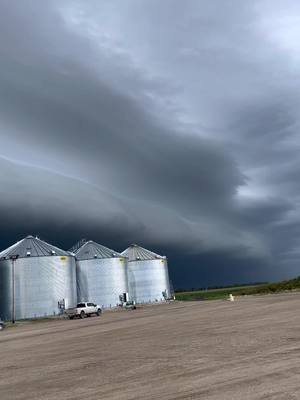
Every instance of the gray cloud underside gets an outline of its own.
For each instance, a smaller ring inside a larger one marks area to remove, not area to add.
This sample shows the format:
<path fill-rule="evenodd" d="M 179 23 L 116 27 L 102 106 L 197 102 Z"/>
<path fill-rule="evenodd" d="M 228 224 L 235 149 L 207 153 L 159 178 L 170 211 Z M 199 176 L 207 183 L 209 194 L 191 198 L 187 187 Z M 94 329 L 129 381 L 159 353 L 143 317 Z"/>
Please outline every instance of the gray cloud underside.
<path fill-rule="evenodd" d="M 75 220 L 82 226 L 105 227 L 115 233 L 139 238 L 144 244 L 166 243 L 190 254 L 212 251 L 230 251 L 234 257 L 252 257 L 293 266 L 297 262 L 299 239 L 299 137 L 298 42 L 292 39 L 299 29 L 293 16 L 300 15 L 300 8 L 295 3 L 276 1 L 276 10 L 269 1 L 227 2 L 133 0 L 121 1 L 50 1 L 46 3 L 32 0 L 21 2 L 0 0 L 0 155 L 1 213 L 5 222 L 23 225 L 36 219 L 63 229 Z"/>

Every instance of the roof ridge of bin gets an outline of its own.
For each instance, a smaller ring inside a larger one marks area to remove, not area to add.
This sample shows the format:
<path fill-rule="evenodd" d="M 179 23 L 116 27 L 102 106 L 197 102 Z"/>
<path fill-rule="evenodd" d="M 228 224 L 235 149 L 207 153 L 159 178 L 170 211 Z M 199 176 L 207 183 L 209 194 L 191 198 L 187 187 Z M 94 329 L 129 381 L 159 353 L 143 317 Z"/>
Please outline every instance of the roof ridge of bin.
<path fill-rule="evenodd" d="M 83 244 L 74 254 L 77 260 L 81 260 L 100 259 L 104 259 L 118 257 L 124 258 L 124 255 L 121 254 L 111 249 L 91 240 L 89 240 Z"/>
<path fill-rule="evenodd" d="M 19 258 L 33 257 L 54 256 L 70 256 L 69 253 L 38 238 L 31 235 L 29 235 L 24 238 L 1 252 L 0 253 L 0 259 L 7 259 L 16 256 Z"/>
<path fill-rule="evenodd" d="M 162 256 L 154 252 L 144 248 L 143 247 L 136 244 L 132 244 L 120 254 L 128 258 L 128 261 L 140 261 L 147 260 L 164 259 L 167 257 L 163 256 Z"/>

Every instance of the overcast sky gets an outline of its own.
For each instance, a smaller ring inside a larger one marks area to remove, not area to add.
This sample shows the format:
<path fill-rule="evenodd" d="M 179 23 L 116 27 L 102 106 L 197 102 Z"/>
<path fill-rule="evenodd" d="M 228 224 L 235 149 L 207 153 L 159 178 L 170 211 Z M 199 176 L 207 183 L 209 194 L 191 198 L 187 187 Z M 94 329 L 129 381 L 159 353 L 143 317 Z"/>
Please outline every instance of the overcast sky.
<path fill-rule="evenodd" d="M 285 0 L 229 1 L 175 0 L 0 0 L 0 180 L 1 250 L 31 232 L 57 245 L 68 249 L 80 237 L 87 237 L 120 251 L 133 241 L 167 255 L 170 261 L 170 273 L 175 286 L 195 286 L 279 279 L 300 274 L 300 182 L 299 178 L 300 66 L 300 2 Z"/>

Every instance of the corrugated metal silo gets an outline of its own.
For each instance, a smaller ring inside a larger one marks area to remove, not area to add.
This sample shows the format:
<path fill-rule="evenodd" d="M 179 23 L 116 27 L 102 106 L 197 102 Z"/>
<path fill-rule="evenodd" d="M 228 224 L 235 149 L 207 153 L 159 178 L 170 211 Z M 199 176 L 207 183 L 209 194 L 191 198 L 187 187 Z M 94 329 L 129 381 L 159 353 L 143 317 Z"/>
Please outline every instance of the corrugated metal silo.
<path fill-rule="evenodd" d="M 120 296 L 124 293 L 128 293 L 127 276 L 127 262 L 126 258 L 110 249 L 92 241 L 86 241 L 75 253 L 77 269 L 77 287 L 78 301 L 91 301 L 105 307 L 116 307 L 120 302 Z"/>
<path fill-rule="evenodd" d="M 135 244 L 134 244 L 121 253 L 124 256 L 128 258 L 128 277 L 129 297 L 139 303 L 159 301 L 163 301 L 165 297 L 170 298 L 170 289 L 167 260 L 167 258 L 145 249 Z"/>
<path fill-rule="evenodd" d="M 7 320 L 10 319 L 22 319 L 39 317 L 58 314 L 65 308 L 74 306 L 77 302 L 76 285 L 76 271 L 75 258 L 68 253 L 33 236 L 29 236 L 0 253 L 0 318 Z"/>

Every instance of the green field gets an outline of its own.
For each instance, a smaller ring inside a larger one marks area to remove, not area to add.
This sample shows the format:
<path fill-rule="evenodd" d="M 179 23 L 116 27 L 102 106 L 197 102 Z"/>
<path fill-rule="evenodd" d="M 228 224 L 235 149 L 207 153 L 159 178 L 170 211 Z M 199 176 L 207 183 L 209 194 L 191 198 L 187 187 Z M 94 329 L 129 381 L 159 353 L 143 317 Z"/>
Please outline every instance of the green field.
<path fill-rule="evenodd" d="M 244 286 L 236 287 L 238 286 L 216 289 L 212 289 L 195 291 L 177 292 L 175 294 L 177 300 L 187 301 L 204 300 L 227 299 L 230 293 L 236 296 L 250 295 L 259 294 L 267 294 L 285 291 L 300 290 L 300 277 L 294 279 L 275 283 Z"/>

